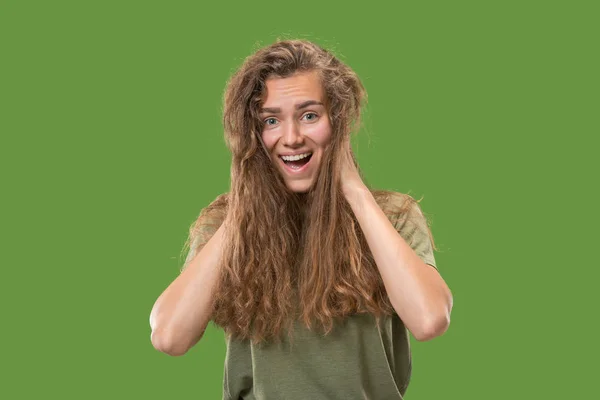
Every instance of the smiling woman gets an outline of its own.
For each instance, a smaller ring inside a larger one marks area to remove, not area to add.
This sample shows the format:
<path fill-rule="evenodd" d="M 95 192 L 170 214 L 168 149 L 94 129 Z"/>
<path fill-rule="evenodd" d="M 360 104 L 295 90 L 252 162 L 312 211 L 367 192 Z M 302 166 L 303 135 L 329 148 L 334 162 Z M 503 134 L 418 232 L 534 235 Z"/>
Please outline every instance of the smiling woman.
<path fill-rule="evenodd" d="M 359 122 L 361 107 L 366 94 L 357 74 L 328 51 L 306 40 L 279 41 L 249 56 L 227 84 L 223 117 L 226 143 L 232 155 L 230 190 L 203 209 L 190 229 L 189 250 L 181 275 L 160 295 L 151 312 L 152 342 L 157 349 L 171 355 L 183 355 L 200 340 L 209 321 L 224 330 L 227 339 L 223 399 L 402 399 L 411 377 L 410 331 L 417 340 L 429 340 L 446 332 L 453 300 L 449 289 L 437 271 L 432 234 L 417 201 L 407 194 L 371 189 L 364 183 L 350 145 L 350 135 Z"/>
<path fill-rule="evenodd" d="M 288 188 L 295 192 L 307 192 L 312 186 L 321 162 L 325 148 L 330 143 L 332 134 L 331 125 L 324 102 L 324 94 L 318 73 L 314 71 L 296 73 L 291 76 L 283 78 L 273 77 L 266 81 L 266 88 L 263 100 L 264 104 L 260 111 L 264 124 L 261 136 L 265 149 L 271 156 L 273 161 L 280 172 Z"/>

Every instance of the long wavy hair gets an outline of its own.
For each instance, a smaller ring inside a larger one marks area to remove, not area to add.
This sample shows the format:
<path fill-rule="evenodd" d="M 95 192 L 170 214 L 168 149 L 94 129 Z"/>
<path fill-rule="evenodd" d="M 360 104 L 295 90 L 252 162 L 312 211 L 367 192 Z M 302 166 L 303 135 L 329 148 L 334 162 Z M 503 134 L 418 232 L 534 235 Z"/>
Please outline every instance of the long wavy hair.
<path fill-rule="evenodd" d="M 340 152 L 344 142 L 360 123 L 361 108 L 366 100 L 366 92 L 356 73 L 331 53 L 314 43 L 303 40 L 279 40 L 248 57 L 228 81 L 224 95 L 223 119 L 225 139 L 232 156 L 230 191 L 207 207 L 190 230 L 189 243 L 200 231 L 207 215 L 211 215 L 226 224 L 220 278 L 215 288 L 212 321 L 229 335 L 259 343 L 265 341 L 279 341 L 281 332 L 287 330 L 291 337 L 294 320 L 301 320 L 309 329 L 318 328 L 326 334 L 332 330 L 334 322 L 354 313 L 373 313 L 379 323 L 382 316 L 391 314 L 393 310 L 372 254 L 361 229 L 341 190 L 340 177 Z M 267 79 L 274 77 L 289 77 L 297 72 L 317 71 L 326 96 L 326 104 L 332 129 L 332 140 L 325 150 L 313 187 L 306 193 L 291 193 L 259 139 L 264 125 L 258 112 L 265 99 Z M 383 205 L 391 192 L 371 191 Z"/>

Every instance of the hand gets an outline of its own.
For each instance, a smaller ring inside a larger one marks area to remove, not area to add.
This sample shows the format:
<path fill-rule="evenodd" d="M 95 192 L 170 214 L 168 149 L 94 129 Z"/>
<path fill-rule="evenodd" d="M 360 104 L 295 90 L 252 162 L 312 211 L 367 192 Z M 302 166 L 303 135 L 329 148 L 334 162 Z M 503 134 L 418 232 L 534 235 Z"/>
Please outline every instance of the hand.
<path fill-rule="evenodd" d="M 350 137 L 345 140 L 341 153 L 341 164 L 342 168 L 341 177 L 342 189 L 346 197 L 350 195 L 354 194 L 358 191 L 367 189 L 365 184 L 360 176 L 354 156 L 352 152 Z"/>

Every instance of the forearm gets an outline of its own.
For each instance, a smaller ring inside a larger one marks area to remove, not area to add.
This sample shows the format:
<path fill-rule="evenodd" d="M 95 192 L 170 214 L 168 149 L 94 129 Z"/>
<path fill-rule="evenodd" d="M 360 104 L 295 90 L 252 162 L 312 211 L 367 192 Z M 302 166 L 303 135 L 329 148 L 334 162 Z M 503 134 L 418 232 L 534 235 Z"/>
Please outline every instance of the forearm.
<path fill-rule="evenodd" d="M 448 326 L 452 302 L 452 297 L 447 286 L 435 268 L 425 264 L 398 232 L 378 205 L 368 189 L 361 188 L 352 191 L 346 197 L 361 227 L 379 270 L 391 303 L 395 310 L 406 326 L 418 340 L 428 340 L 443 333 Z"/>
<path fill-rule="evenodd" d="M 155 348 L 170 355 L 183 355 L 200 340 L 210 320 L 210 314 L 213 304 L 214 292 L 220 272 L 219 266 L 223 241 L 224 223 L 222 225 L 183 271 L 160 296 L 155 303 L 150 316 L 150 323 L 152 330 L 152 342 Z"/>

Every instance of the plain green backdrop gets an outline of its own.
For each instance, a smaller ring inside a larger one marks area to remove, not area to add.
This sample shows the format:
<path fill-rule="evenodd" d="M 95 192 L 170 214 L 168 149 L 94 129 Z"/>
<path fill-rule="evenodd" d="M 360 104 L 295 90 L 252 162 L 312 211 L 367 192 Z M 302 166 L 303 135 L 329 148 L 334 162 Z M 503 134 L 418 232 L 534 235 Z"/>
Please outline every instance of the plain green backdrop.
<path fill-rule="evenodd" d="M 396 190 L 421 198 L 439 251 L 435 254 L 439 269 L 455 295 L 450 331 L 430 342 L 413 342 L 414 371 L 406 399 L 501 399 L 594 398 L 598 370 L 597 313 L 598 165 L 599 103 L 598 10 L 591 1 L 514 1 L 330 2 L 56 1 L 0 1 L 0 131 L 2 258 L 0 277 L 2 368 L 1 399 L 221 399 L 225 345 L 222 332 L 211 325 L 203 340 L 183 357 L 170 357 L 155 350 L 150 343 L 149 313 L 156 298 L 178 274 L 187 230 L 204 206 L 229 188 L 229 156 L 221 133 L 221 97 L 228 78 L 248 54 L 280 37 L 310 39 L 332 50 L 359 74 L 370 96 L 362 129 L 353 145 L 368 183 L 377 188 Z"/>

